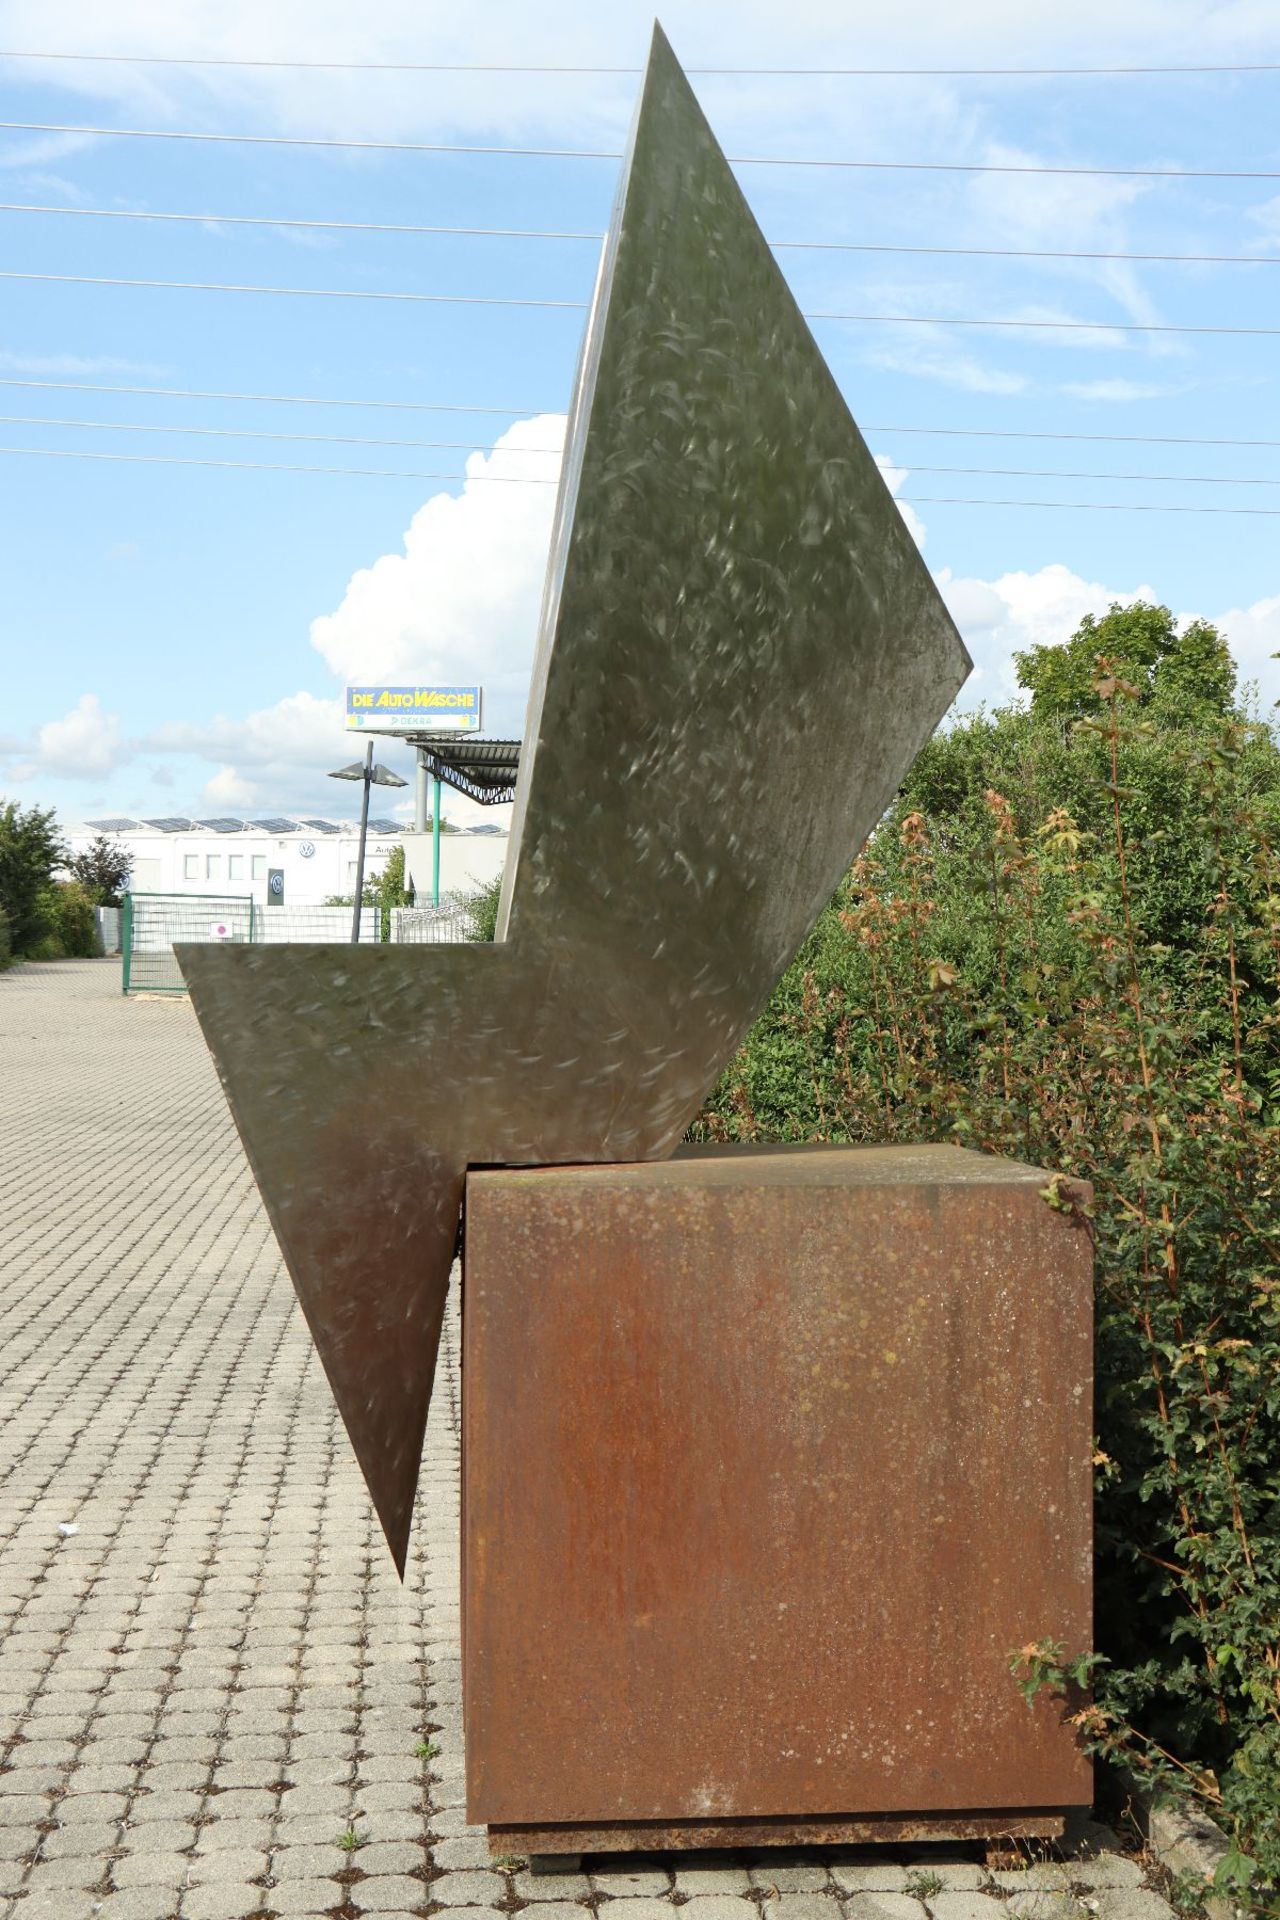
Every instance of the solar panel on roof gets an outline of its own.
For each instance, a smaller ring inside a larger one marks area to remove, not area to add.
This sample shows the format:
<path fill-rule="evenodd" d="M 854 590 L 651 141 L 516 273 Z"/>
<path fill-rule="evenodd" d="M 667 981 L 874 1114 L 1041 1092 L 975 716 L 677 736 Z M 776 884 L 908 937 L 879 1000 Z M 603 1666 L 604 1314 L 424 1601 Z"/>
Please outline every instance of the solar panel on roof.
<path fill-rule="evenodd" d="M 222 833 L 242 831 L 244 822 L 237 818 L 227 817 L 216 817 L 199 820 L 196 824 L 200 827 Z"/>
<path fill-rule="evenodd" d="M 343 830 L 340 826 L 326 819 L 310 818 L 302 820 L 301 824 L 320 833 L 329 834 L 338 834 Z"/>
<path fill-rule="evenodd" d="M 245 823 L 247 827 L 255 828 L 276 834 L 293 832 L 297 830 L 297 823 L 291 820 L 279 817 L 272 817 Z"/>
<path fill-rule="evenodd" d="M 164 832 L 181 832 L 191 830 L 195 824 L 192 820 L 184 817 L 173 816 L 145 820 L 142 824 Z"/>
<path fill-rule="evenodd" d="M 367 824 L 370 830 L 378 834 L 394 834 L 402 831 L 402 823 L 386 819 L 370 819 Z"/>
<path fill-rule="evenodd" d="M 103 819 L 86 821 L 86 826 L 96 831 L 109 832 L 120 832 L 136 827 L 139 823 L 132 818 L 120 817 L 112 817 Z"/>

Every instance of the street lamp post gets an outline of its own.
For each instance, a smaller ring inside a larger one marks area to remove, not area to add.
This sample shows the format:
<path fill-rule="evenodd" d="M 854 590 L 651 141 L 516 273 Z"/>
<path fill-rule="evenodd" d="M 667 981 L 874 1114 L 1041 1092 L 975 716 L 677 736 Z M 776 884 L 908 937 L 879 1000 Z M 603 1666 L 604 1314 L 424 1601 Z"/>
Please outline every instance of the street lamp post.
<path fill-rule="evenodd" d="M 347 780 L 360 780 L 363 785 L 361 817 L 351 939 L 351 944 L 358 944 L 359 940 L 368 823 L 370 788 L 374 784 L 391 787 L 405 787 L 408 783 L 385 766 L 373 762 L 374 742 L 369 739 L 364 763 L 356 762 L 331 773 L 329 777 Z"/>

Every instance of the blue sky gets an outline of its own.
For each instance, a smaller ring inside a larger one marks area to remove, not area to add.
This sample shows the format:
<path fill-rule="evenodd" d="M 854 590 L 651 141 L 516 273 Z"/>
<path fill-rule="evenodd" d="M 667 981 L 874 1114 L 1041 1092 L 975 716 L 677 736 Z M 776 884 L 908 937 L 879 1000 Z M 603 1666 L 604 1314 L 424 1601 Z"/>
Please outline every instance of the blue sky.
<path fill-rule="evenodd" d="M 1 455 L 0 790 L 63 817 L 344 809 L 324 772 L 350 756 L 337 714 L 346 679 L 484 681 L 489 731 L 519 732 L 554 489 L 506 478 L 550 479 L 582 321 L 581 311 L 186 292 L 0 281 L 0 378 L 390 402 L 387 409 L 0 386 L 0 445 L 463 475 L 473 479 L 372 478 Z M 980 666 L 967 700 L 1007 696 L 1014 647 L 1067 636 L 1083 612 L 1146 589 L 1181 612 L 1223 619 L 1245 674 L 1280 696 L 1280 521 L 1264 517 L 952 505 L 925 496 L 1280 508 L 1280 448 L 925 436 L 908 427 L 1280 440 L 1276 338 L 823 323 L 814 330 L 873 448 L 886 464 Z M 780 259 L 806 310 L 1208 326 L 1280 327 L 1280 179 L 1192 180 L 747 167 L 739 175 L 770 238 L 947 247 L 1241 255 L 1259 264 L 1207 266 L 786 250 Z M 1101 78 L 702 78 L 694 83 L 729 153 L 1280 173 L 1280 74 Z M 0 200 L 27 205 L 602 232 L 617 178 L 613 161 L 407 154 L 0 132 Z M 3 120 L 323 137 L 619 148 L 638 84 L 632 76 L 332 73 L 227 67 L 196 69 L 0 59 Z M 834 0 L 738 4 L 684 0 L 662 17 L 689 66 L 1102 65 L 1280 61 L 1280 8 L 1193 0 L 1083 0 L 1071 7 L 909 0 L 889 10 Z M 652 18 L 643 6 L 492 0 L 468 11 L 396 0 L 338 4 L 89 0 L 56 14 L 30 0 L 0 0 L 4 48 L 249 58 L 639 65 Z M 586 301 L 597 257 L 592 242 L 349 233 L 0 212 L 7 271 Z M 462 444 L 390 447 L 140 431 L 145 425 Z M 1064 477 L 923 472 L 926 466 L 1058 470 Z M 1118 475 L 1270 478 L 1272 487 Z"/>

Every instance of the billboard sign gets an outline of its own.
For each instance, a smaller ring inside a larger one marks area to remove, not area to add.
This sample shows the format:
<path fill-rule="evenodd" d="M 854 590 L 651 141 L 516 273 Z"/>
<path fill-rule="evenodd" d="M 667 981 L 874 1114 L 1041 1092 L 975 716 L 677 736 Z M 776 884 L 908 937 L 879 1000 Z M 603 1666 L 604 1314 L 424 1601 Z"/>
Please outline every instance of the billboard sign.
<path fill-rule="evenodd" d="M 446 733 L 479 731 L 481 723 L 481 689 L 477 687 L 378 686 L 347 687 L 346 710 L 346 729 L 391 733 Z"/>

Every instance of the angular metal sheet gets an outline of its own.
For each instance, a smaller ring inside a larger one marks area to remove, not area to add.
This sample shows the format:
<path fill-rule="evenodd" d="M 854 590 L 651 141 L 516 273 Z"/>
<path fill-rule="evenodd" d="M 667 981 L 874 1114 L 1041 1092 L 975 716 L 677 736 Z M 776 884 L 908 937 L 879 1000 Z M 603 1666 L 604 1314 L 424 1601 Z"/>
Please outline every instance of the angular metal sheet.
<path fill-rule="evenodd" d="M 463 1370 L 464 1703 L 469 1821 L 559 1831 L 541 1837 L 557 1851 L 578 1850 L 577 1822 L 598 1828 L 694 1823 L 997 1813 L 1004 1831 L 1019 1831 L 1016 1809 L 1053 1810 L 1091 1800 L 1091 1771 L 1059 1699 L 1025 1704 L 1008 1675 L 1011 1650 L 1047 1636 L 1074 1648 L 1092 1645 L 1092 1246 L 1084 1227 L 1043 1204 L 1043 1172 L 942 1144 L 915 1148 L 685 1148 L 664 1164 L 475 1171 L 468 1177 Z"/>
<path fill-rule="evenodd" d="M 468 1164 L 647 1159 L 669 1154 L 967 674 L 969 659 L 922 560 L 666 42 L 657 31 L 579 367 L 548 575 L 497 946 L 482 949 L 182 946 L 177 953 L 286 1259 L 397 1562 L 403 1563 L 443 1300 Z"/>

